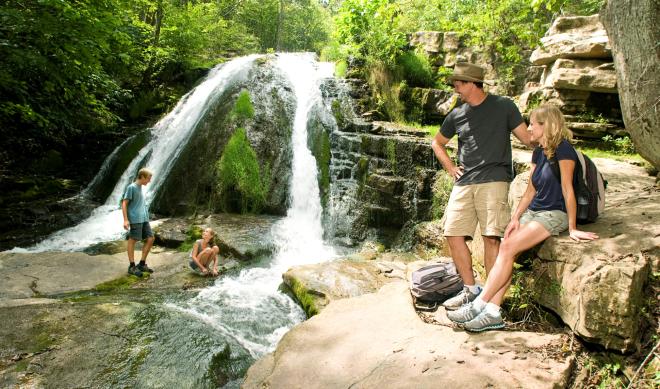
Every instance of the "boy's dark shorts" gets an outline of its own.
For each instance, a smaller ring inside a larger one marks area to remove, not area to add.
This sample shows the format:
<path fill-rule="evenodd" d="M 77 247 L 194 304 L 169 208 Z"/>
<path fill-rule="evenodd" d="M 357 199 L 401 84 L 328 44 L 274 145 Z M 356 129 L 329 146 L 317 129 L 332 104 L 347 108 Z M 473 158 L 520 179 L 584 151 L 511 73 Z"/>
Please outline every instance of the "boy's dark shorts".
<path fill-rule="evenodd" d="M 130 229 L 127 235 L 127 239 L 132 239 L 137 241 L 141 241 L 150 237 L 154 236 L 153 230 L 152 232 L 149 222 L 145 222 L 143 223 L 130 224 Z"/>

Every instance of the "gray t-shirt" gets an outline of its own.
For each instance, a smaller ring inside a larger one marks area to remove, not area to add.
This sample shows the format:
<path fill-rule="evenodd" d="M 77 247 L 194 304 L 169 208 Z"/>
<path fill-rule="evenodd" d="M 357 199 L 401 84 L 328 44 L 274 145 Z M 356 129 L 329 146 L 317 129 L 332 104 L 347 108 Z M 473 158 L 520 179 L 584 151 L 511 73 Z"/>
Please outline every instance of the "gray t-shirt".
<path fill-rule="evenodd" d="M 456 185 L 467 185 L 480 183 L 504 181 L 509 183 L 513 178 L 512 157 L 510 135 L 511 131 L 524 122 L 518 109 L 511 99 L 489 94 L 481 104 L 473 107 L 466 103 L 450 112 L 443 122 L 440 131 L 443 136 L 449 139 L 458 134 L 458 160 L 463 169 L 464 174 L 456 181 Z"/>
<path fill-rule="evenodd" d="M 127 187 L 121 201 L 128 199 L 129 201 L 127 205 L 127 215 L 130 224 L 144 223 L 149 221 L 148 209 L 143 195 L 141 186 L 135 183 L 132 183 Z"/>

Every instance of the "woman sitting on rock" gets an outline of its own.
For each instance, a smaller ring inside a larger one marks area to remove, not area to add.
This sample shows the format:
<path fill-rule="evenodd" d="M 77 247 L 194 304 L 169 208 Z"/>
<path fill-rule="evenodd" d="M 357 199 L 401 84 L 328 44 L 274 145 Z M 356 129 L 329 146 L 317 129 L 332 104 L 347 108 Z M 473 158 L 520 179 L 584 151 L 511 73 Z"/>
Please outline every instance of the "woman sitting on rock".
<path fill-rule="evenodd" d="M 518 254 L 535 246 L 552 235 L 556 235 L 568 229 L 570 238 L 576 241 L 588 241 L 599 238 L 595 233 L 578 230 L 576 224 L 576 200 L 573 187 L 574 171 L 578 158 L 575 150 L 569 142 L 572 137 L 571 132 L 567 129 L 563 115 L 557 107 L 550 105 L 544 105 L 531 112 L 529 129 L 532 141 L 539 144 L 533 151 L 529 183 L 507 227 L 494 265 L 490 272 L 483 290 L 475 300 L 455 311 L 447 313 L 449 319 L 460 324 L 466 330 L 478 332 L 486 330 L 503 328 L 504 324 L 500 311 L 504 296 L 511 282 L 514 260 Z M 556 177 L 549 162 L 553 156 L 558 162 L 561 180 Z"/>
<path fill-rule="evenodd" d="M 218 259 L 219 247 L 214 243 L 215 233 L 212 228 L 206 228 L 202 234 L 202 238 L 197 240 L 194 244 L 191 252 L 190 253 L 190 260 L 189 264 L 192 269 L 196 271 L 200 271 L 204 276 L 209 274 L 209 264 L 213 262 L 213 268 L 210 273 L 213 277 L 218 275 Z"/>

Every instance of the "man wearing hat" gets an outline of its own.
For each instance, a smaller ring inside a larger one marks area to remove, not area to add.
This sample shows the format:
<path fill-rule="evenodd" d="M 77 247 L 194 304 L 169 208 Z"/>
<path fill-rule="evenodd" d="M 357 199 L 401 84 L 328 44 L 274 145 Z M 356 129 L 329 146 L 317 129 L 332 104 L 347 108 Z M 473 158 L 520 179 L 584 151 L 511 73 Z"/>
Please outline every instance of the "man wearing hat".
<path fill-rule="evenodd" d="M 483 89 L 485 69 L 476 64 L 458 62 L 449 81 L 463 103 L 448 114 L 432 143 L 434 153 L 443 167 L 455 181 L 445 212 L 443 228 L 454 263 L 465 284 L 464 290 L 443 304 L 447 310 L 455 310 L 478 297 L 482 287 L 476 285 L 472 268 L 472 258 L 466 242 L 475 232 L 478 221 L 484 244 L 484 261 L 487 274 L 492 268 L 499 250 L 500 240 L 510 219 L 510 209 L 508 205 L 509 184 L 513 179 L 512 156 L 510 136 L 511 132 L 524 144 L 531 147 L 527 126 L 515 104 L 510 99 L 486 93 Z M 458 165 L 454 164 L 447 152 L 446 145 L 454 135 L 458 135 Z"/>

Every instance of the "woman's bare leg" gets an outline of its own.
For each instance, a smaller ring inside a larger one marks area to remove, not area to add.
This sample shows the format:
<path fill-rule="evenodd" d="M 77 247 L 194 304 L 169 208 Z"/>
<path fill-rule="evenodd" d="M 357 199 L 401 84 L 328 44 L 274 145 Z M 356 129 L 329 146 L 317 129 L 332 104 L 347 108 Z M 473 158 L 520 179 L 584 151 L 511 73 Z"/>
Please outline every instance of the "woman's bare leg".
<path fill-rule="evenodd" d="M 533 221 L 523 225 L 510 236 L 502 241 L 498 255 L 480 297 L 485 302 L 491 302 L 497 305 L 501 305 L 512 278 L 513 264 L 517 255 L 522 252 L 534 246 L 548 238 L 550 234 L 540 223 Z"/>

